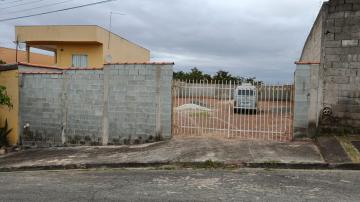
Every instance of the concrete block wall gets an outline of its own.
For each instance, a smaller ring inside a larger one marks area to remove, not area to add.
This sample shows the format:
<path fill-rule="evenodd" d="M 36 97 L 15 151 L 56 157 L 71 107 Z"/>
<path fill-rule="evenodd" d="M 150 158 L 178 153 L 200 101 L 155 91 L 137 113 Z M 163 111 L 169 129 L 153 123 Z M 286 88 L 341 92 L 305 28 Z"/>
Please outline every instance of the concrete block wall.
<path fill-rule="evenodd" d="M 359 74 L 360 68 L 360 1 L 356 0 L 330 0 L 329 2 L 325 2 L 306 42 L 298 65 L 320 64 L 319 69 L 313 73 L 313 68 L 310 68 L 310 74 L 311 78 L 316 78 L 308 81 L 310 86 L 315 86 L 310 91 L 309 115 L 308 126 L 314 125 L 316 131 L 311 133 L 349 133 L 360 134 L 360 78 Z M 295 116 L 295 122 L 297 121 Z"/>
<path fill-rule="evenodd" d="M 172 94 L 171 90 L 172 84 L 172 64 L 125 64 L 107 65 L 101 70 L 67 70 L 60 73 L 22 73 L 20 77 L 20 119 L 21 137 L 29 143 L 47 145 L 82 144 L 92 145 L 123 144 L 135 144 L 171 138 L 171 128 Z M 23 126 L 28 123 L 31 125 L 26 131 Z"/>
<path fill-rule="evenodd" d="M 61 135 L 62 129 L 63 106 L 62 91 L 62 82 L 63 74 L 20 74 L 19 77 L 20 92 L 19 107 L 19 126 L 21 137 L 20 135 L 22 143 L 36 144 L 61 145 L 62 143 Z M 26 124 L 30 124 L 31 131 L 29 131 L 23 128 Z"/>
<path fill-rule="evenodd" d="M 300 59 L 300 61 L 307 62 L 320 62 L 321 58 L 321 48 L 322 38 L 323 28 L 324 16 L 324 12 L 320 12 L 318 15 L 316 20 L 308 36 L 304 45 L 302 53 Z M 324 6 L 321 10 L 323 11 Z"/>
<path fill-rule="evenodd" d="M 71 70 L 64 72 L 64 92 L 66 92 L 64 100 L 65 114 L 66 116 L 64 122 L 65 134 L 65 141 L 68 143 L 75 143 L 79 141 L 84 142 L 88 142 L 91 140 L 91 144 L 102 144 L 102 135 L 103 103 L 103 94 L 104 90 L 103 81 L 103 70 Z"/>
<path fill-rule="evenodd" d="M 324 36 L 322 47 L 322 70 L 320 74 L 320 78 L 322 82 L 322 94 L 323 108 L 329 107 L 332 111 L 331 116 L 322 115 L 320 118 L 320 127 L 325 132 L 336 132 L 343 131 L 347 133 L 356 133 L 360 132 L 360 42 L 360 1 L 354 0 L 332 0 L 326 4 L 326 19 L 323 24 Z"/>
<path fill-rule="evenodd" d="M 107 96 L 108 102 L 109 132 L 109 142 L 118 143 L 142 143 L 152 141 L 159 139 L 169 139 L 171 136 L 171 112 L 172 108 L 171 103 L 172 69 L 171 65 L 111 65 L 105 72 L 105 78 L 108 78 L 109 91 Z"/>

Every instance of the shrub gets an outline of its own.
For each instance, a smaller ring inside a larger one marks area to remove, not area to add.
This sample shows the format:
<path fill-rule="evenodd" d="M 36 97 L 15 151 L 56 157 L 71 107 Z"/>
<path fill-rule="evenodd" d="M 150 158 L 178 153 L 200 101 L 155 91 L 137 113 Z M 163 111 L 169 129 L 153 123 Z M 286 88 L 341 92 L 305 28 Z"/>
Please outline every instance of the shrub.
<path fill-rule="evenodd" d="M 4 127 L 0 127 L 0 147 L 8 146 L 9 144 L 8 140 L 8 136 L 12 130 L 13 129 L 9 129 L 8 127 L 8 123 L 6 119 L 5 122 L 5 123 Z"/>
<path fill-rule="evenodd" d="M 6 87 L 0 85 L 0 105 L 4 105 L 10 108 L 12 107 L 11 101 L 9 96 L 8 96 L 6 91 Z"/>

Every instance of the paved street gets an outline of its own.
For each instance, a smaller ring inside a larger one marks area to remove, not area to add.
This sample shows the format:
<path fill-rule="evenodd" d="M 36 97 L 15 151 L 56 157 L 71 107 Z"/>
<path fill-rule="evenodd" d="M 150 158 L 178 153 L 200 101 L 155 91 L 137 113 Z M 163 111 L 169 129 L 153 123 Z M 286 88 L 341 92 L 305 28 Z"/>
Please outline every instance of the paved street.
<path fill-rule="evenodd" d="M 103 201 L 179 201 L 328 201 L 360 201 L 360 171 L 318 171 L 284 170 L 243 169 L 234 171 L 226 170 L 169 170 L 165 171 L 145 170 L 82 170 L 21 172 L 5 173 L 0 173 L 0 201 Z"/>

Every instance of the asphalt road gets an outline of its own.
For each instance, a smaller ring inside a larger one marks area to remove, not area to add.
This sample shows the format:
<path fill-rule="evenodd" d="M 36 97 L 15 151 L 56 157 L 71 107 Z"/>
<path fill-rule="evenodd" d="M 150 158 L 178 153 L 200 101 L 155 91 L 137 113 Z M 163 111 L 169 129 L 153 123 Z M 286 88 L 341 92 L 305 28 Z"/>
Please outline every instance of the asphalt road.
<path fill-rule="evenodd" d="M 0 201 L 120 201 L 328 201 L 360 201 L 360 171 L 318 171 L 284 170 L 243 169 L 234 171 L 226 170 L 170 170 L 166 171 L 146 170 L 77 170 L 0 173 Z"/>

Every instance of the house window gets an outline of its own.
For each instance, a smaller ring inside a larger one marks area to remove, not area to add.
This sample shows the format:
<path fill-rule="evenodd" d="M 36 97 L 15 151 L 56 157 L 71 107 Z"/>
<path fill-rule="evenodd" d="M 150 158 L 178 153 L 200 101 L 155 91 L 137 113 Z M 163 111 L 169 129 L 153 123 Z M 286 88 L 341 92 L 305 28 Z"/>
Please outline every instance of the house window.
<path fill-rule="evenodd" d="M 88 56 L 86 55 L 73 54 L 72 57 L 72 67 L 87 67 L 88 65 Z"/>

